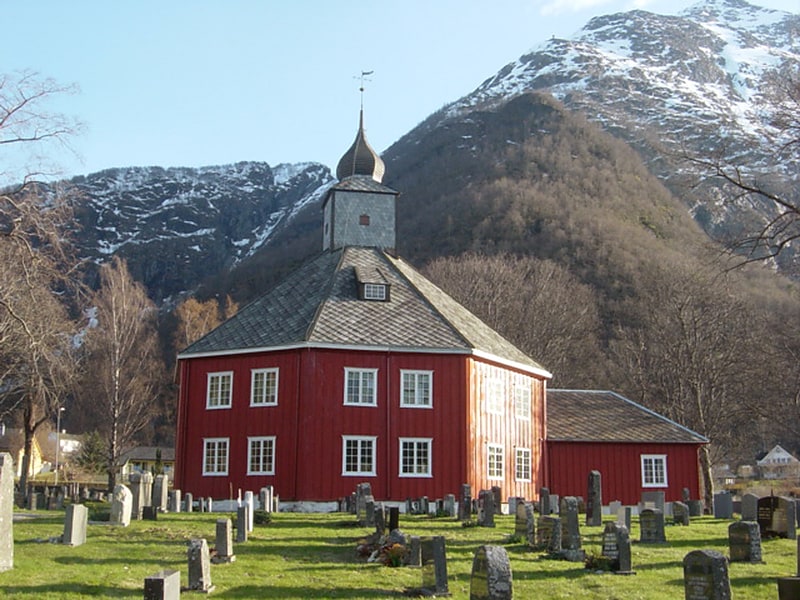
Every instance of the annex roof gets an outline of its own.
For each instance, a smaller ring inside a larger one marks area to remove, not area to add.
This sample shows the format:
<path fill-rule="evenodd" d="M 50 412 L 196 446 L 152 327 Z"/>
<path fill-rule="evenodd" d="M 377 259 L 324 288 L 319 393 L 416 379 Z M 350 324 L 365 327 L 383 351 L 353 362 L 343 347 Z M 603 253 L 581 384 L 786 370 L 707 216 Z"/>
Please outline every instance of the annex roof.
<path fill-rule="evenodd" d="M 707 438 L 663 416 L 612 391 L 547 389 L 547 441 L 612 442 L 683 443 L 708 443 Z"/>
<path fill-rule="evenodd" d="M 242 309 L 233 317 L 180 353 L 179 358 L 235 354 L 303 346 L 426 352 L 448 352 L 477 354 L 550 377 L 546 370 L 458 303 L 404 261 L 376 248 L 350 246 L 324 252 L 292 273 L 274 288 Z M 359 300 L 357 273 L 379 273 L 391 289 L 388 301 Z"/>

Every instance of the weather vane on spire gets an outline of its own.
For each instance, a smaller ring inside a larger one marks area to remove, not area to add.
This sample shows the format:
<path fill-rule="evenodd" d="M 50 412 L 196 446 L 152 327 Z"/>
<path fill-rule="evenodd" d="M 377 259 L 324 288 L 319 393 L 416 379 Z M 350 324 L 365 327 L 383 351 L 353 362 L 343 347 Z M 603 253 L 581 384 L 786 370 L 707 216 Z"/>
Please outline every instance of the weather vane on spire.
<path fill-rule="evenodd" d="M 364 85 L 366 81 L 371 81 L 370 75 L 374 74 L 374 70 L 369 71 L 361 71 L 360 78 L 360 85 L 359 89 L 361 96 L 361 107 L 363 111 L 363 99 L 364 95 L 365 87 Z"/>

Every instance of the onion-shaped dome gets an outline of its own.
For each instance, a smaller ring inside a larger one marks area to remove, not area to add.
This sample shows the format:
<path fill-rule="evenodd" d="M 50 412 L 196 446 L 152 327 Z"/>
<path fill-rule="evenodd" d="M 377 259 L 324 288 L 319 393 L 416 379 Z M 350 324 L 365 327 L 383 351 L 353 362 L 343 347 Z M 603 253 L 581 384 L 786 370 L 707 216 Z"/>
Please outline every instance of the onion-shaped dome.
<path fill-rule="evenodd" d="M 355 140 L 351 146 L 339 161 L 336 172 L 337 177 L 340 181 L 346 178 L 356 175 L 368 176 L 380 184 L 385 172 L 385 165 L 380 157 L 367 142 L 364 132 L 363 123 L 363 109 L 360 114 L 359 128 Z"/>

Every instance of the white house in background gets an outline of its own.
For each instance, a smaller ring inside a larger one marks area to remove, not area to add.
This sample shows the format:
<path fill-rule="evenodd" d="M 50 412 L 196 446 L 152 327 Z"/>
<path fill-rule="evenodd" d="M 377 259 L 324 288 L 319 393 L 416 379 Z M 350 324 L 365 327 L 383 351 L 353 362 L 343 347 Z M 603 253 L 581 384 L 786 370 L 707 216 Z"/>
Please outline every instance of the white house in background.
<path fill-rule="evenodd" d="M 761 474 L 761 477 L 767 479 L 784 479 L 800 476 L 800 461 L 780 445 L 776 445 L 761 459 L 757 461 L 757 466 Z"/>

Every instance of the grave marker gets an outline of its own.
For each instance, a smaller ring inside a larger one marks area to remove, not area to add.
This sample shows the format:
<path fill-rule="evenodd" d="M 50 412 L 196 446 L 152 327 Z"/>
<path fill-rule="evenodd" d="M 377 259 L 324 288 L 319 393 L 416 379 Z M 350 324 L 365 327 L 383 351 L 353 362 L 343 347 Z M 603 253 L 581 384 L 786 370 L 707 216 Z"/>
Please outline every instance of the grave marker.
<path fill-rule="evenodd" d="M 664 513 L 665 509 L 665 491 L 645 491 L 641 493 L 640 511 L 648 508 L 653 509 L 657 509 Z"/>
<path fill-rule="evenodd" d="M 247 525 L 249 508 L 245 503 L 237 507 L 237 537 L 236 541 L 239 543 L 243 543 L 247 541 L 248 537 Z"/>
<path fill-rule="evenodd" d="M 494 515 L 502 515 L 502 490 L 500 486 L 492 486 L 491 491 L 493 496 L 494 508 Z"/>
<path fill-rule="evenodd" d="M 188 590 L 197 591 L 209 593 L 215 589 L 211 582 L 209 549 L 205 538 L 190 540 L 187 554 L 188 564 Z"/>
<path fill-rule="evenodd" d="M 144 583 L 144 600 L 178 600 L 180 597 L 180 572 L 176 570 L 163 570 L 145 578 Z"/>
<path fill-rule="evenodd" d="M 627 528 L 623 525 L 613 522 L 607 522 L 604 529 L 602 541 L 602 555 L 611 559 L 614 572 L 618 574 L 636 574 L 632 571 L 631 554 L 631 543 Z"/>
<path fill-rule="evenodd" d="M 515 535 L 524 540 L 527 545 L 532 546 L 536 545 L 535 530 L 535 517 L 532 503 L 521 502 L 516 505 L 515 524 Z"/>
<path fill-rule="evenodd" d="M 124 484 L 117 484 L 113 490 L 110 514 L 110 523 L 113 525 L 125 526 L 126 527 L 130 525 L 132 513 L 132 505 L 133 499 L 131 491 Z"/>
<path fill-rule="evenodd" d="M 663 512 L 657 509 L 644 509 L 640 515 L 640 543 L 665 543 L 666 541 L 664 526 L 664 517 Z"/>
<path fill-rule="evenodd" d="M 714 518 L 723 519 L 731 519 L 733 515 L 733 510 L 732 497 L 729 491 L 725 490 L 714 494 L 713 499 L 713 510 Z"/>
<path fill-rule="evenodd" d="M 478 523 L 479 526 L 488 527 L 495 527 L 494 517 L 495 513 L 495 508 L 494 504 L 495 496 L 493 492 L 488 490 L 481 490 L 479 494 Z"/>
<path fill-rule="evenodd" d="M 82 504 L 70 504 L 66 510 L 64 528 L 62 538 L 62 544 L 72 546 L 78 546 L 86 543 L 86 535 L 88 519 L 88 510 L 86 506 Z"/>
<path fill-rule="evenodd" d="M 466 521 L 471 519 L 472 509 L 471 486 L 468 484 L 461 484 L 461 492 L 458 510 L 459 510 L 458 516 L 459 520 Z"/>
<path fill-rule="evenodd" d="M 800 596 L 800 540 L 798 540 L 796 553 L 797 555 L 797 572 L 796 576 L 786 577 L 782 577 L 777 580 L 779 600 L 797 600 Z"/>
<path fill-rule="evenodd" d="M 435 536 L 429 539 L 421 540 L 422 588 L 435 594 L 441 594 L 448 595 L 447 569 L 446 560 L 445 540 L 443 536 Z"/>
<path fill-rule="evenodd" d="M 682 502 L 676 501 L 672 503 L 673 522 L 675 525 L 690 526 L 690 514 L 688 505 Z"/>
<path fill-rule="evenodd" d="M 543 486 L 540 490 L 540 498 L 539 502 L 540 510 L 540 515 L 544 516 L 552 513 L 550 496 L 549 489 Z"/>
<path fill-rule="evenodd" d="M 537 547 L 552 553 L 559 553 L 562 548 L 562 529 L 560 516 L 546 515 L 539 518 L 536 534 L 537 543 Z"/>
<path fill-rule="evenodd" d="M 213 563 L 227 563 L 234 562 L 236 558 L 233 551 L 232 528 L 232 523 L 230 518 L 216 520 L 216 534 L 215 547 L 216 553 L 212 559 Z"/>
<path fill-rule="evenodd" d="M 586 516 L 586 526 L 600 526 L 602 523 L 602 498 L 601 473 L 596 470 L 591 470 L 588 476 L 587 487 Z"/>
<path fill-rule="evenodd" d="M 684 578 L 685 600 L 730 600 L 731 595 L 726 558 L 719 552 L 712 550 L 696 550 L 687 554 L 683 560 Z"/>
<path fill-rule="evenodd" d="M 509 559 L 506 550 L 501 546 L 482 545 L 478 548 L 474 556 L 470 582 L 470 600 L 510 600 L 513 596 L 513 578 Z"/>
<path fill-rule="evenodd" d="M 167 474 L 159 474 L 154 479 L 152 491 L 152 506 L 156 507 L 161 512 L 166 512 L 168 508 L 169 480 Z"/>
<path fill-rule="evenodd" d="M 176 513 L 181 513 L 181 490 L 177 489 L 173 489 L 169 494 L 168 507 L 169 512 Z"/>
<path fill-rule="evenodd" d="M 585 559 L 585 553 L 581 547 L 581 539 L 579 523 L 578 501 L 576 497 L 568 496 L 562 499 L 560 505 L 560 511 L 562 528 L 561 537 L 561 556 L 567 560 L 573 562 L 583 562 Z"/>
<path fill-rule="evenodd" d="M 185 512 L 190 513 L 194 512 L 193 511 L 193 497 L 192 493 L 188 492 L 185 495 L 184 502 L 185 508 Z"/>
<path fill-rule="evenodd" d="M 760 563 L 762 559 L 761 540 L 760 529 L 757 522 L 751 521 L 738 521 L 731 524 L 728 528 L 730 559 L 731 562 L 745 562 Z"/>
<path fill-rule="evenodd" d="M 741 519 L 744 521 L 757 521 L 758 509 L 758 496 L 751 493 L 747 493 L 742 496 L 742 504 Z"/>

